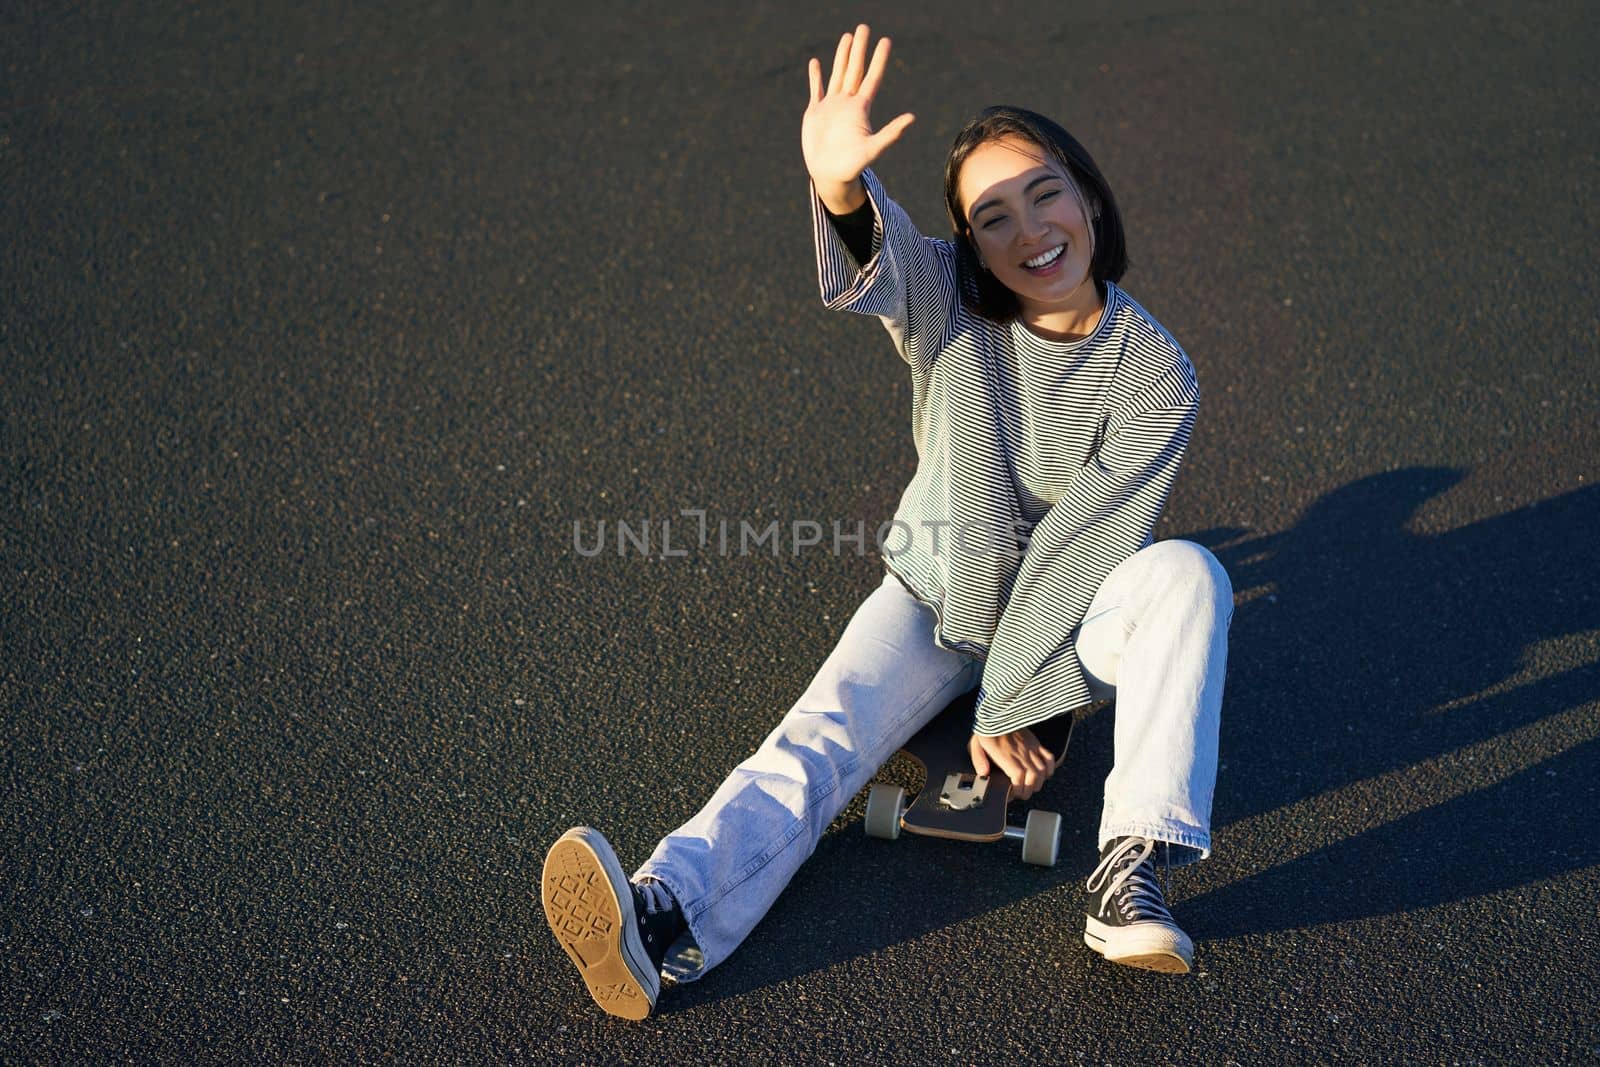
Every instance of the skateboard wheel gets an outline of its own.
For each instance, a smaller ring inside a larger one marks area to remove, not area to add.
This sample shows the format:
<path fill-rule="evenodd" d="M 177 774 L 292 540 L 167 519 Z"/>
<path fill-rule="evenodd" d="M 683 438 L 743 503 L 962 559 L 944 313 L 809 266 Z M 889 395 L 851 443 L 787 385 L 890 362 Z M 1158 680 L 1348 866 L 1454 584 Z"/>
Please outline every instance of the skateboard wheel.
<path fill-rule="evenodd" d="M 1035 809 L 1029 812 L 1023 837 L 1022 858 L 1026 863 L 1053 868 L 1057 861 L 1060 828 L 1062 820 L 1058 813 Z"/>
<path fill-rule="evenodd" d="M 880 783 L 871 786 L 868 796 L 864 824 L 865 833 L 870 837 L 892 840 L 899 838 L 901 828 L 901 818 L 904 808 L 905 789 Z"/>

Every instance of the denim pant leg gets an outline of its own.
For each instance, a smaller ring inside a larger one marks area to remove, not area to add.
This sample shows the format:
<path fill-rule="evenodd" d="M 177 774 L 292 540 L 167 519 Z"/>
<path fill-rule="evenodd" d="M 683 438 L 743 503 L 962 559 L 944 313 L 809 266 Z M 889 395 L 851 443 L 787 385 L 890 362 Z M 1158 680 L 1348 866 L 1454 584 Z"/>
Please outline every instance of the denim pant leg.
<path fill-rule="evenodd" d="M 1171 843 L 1169 862 L 1176 865 L 1207 857 L 1211 848 L 1209 821 L 1216 778 L 1218 741 L 1232 603 L 1231 583 L 1220 563 L 1203 547 L 1184 541 L 1162 541 L 1140 551 L 1114 569 L 1097 592 L 1078 631 L 1075 649 L 1099 696 L 1115 690 L 1114 765 L 1106 780 L 1099 846 L 1118 836 L 1135 835 Z"/>
<path fill-rule="evenodd" d="M 667 887 L 684 912 L 689 932 L 669 952 L 663 970 L 678 981 L 694 980 L 726 958 L 754 928 L 814 848 L 825 829 L 882 764 L 925 722 L 977 682 L 982 662 L 938 646 L 933 637 L 935 616 L 891 575 L 856 611 L 837 645 L 803 695 L 755 753 L 732 772 L 698 814 L 665 838 L 635 876 L 655 878 Z"/>

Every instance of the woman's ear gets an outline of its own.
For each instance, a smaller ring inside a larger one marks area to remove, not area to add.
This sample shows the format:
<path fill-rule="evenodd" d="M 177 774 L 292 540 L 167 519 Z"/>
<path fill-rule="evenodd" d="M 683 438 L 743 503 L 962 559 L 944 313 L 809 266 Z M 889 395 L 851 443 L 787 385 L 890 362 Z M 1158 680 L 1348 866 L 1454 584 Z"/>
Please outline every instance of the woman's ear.
<path fill-rule="evenodd" d="M 979 251 L 970 226 L 965 228 L 965 234 L 966 242 L 979 266 L 983 271 L 988 271 L 988 267 Z"/>

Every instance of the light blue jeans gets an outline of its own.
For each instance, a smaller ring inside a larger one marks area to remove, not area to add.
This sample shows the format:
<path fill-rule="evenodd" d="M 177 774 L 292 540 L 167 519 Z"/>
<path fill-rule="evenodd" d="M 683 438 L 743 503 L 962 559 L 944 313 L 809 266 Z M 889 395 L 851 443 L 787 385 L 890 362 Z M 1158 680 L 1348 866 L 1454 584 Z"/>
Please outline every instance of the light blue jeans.
<path fill-rule="evenodd" d="M 689 929 L 669 953 L 663 970 L 678 981 L 694 980 L 728 957 L 756 925 L 813 850 L 825 829 L 886 760 L 929 719 L 980 681 L 983 661 L 943 648 L 933 640 L 934 614 L 890 575 L 862 604 L 807 690 L 754 754 L 733 770 L 700 812 L 665 838 L 635 876 L 660 880 L 682 908 Z M 1114 765 L 1106 780 L 1099 843 L 1130 834 L 1170 843 L 1173 864 L 1209 856 L 1209 833 L 1232 596 L 1226 571 L 1206 549 L 1188 542 L 1164 540 L 1135 554 L 1110 572 L 1072 639 L 1098 699 L 1115 698 Z"/>

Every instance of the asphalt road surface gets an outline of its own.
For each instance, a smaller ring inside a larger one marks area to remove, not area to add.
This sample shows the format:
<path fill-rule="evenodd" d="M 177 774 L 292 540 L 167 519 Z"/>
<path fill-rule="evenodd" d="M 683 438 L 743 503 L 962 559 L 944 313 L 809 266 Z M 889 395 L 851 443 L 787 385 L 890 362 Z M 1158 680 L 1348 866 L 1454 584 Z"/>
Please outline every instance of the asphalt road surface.
<path fill-rule="evenodd" d="M 1596 219 L 1597 22 L 1586 4 L 1053 4 L 747 5 L 331 4 L 304 11 L 158 0 L 141 5 L 7 5 L 0 17 L 0 570 L 4 580 L 0 1056 L 8 1062 L 578 1062 L 969 1063 L 1593 1062 L 1600 1053 L 1600 613 Z M 927 233 L 942 233 L 942 158 L 959 123 L 986 103 L 1017 102 L 1056 116 L 1094 151 L 1123 204 L 1133 265 L 1124 285 L 1182 341 L 1200 371 L 1202 420 L 1160 534 L 1202 540 L 1229 566 L 1237 592 L 1212 861 L 1171 878 L 1176 911 L 1199 945 L 1196 973 L 1181 980 L 1107 965 L 1082 946 L 1080 908 L 1110 755 L 1111 715 L 1089 718 L 1041 801 L 1066 815 L 1060 866 L 1030 869 L 1009 848 L 864 838 L 858 797 L 741 952 L 637 1026 L 596 1011 L 542 922 L 535 887 L 544 848 L 573 823 L 601 826 L 632 865 L 697 806 L 798 695 L 881 570 L 871 551 L 660 552 L 660 519 L 703 508 L 710 521 L 881 523 L 913 471 L 907 376 L 875 321 L 827 312 L 818 301 L 798 137 L 807 62 L 863 16 L 896 40 L 879 116 L 919 115 L 879 173 Z M 580 554 L 573 534 L 650 521 L 653 552 Z"/>

